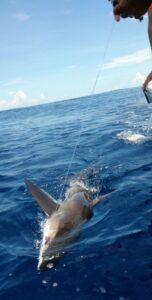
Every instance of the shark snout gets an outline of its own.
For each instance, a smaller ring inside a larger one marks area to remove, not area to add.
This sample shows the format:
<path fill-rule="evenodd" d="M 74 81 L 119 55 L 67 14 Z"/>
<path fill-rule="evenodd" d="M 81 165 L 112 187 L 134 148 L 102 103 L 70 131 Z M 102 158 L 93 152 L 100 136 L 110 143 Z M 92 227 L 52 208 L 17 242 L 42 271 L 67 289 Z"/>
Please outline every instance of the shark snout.
<path fill-rule="evenodd" d="M 45 271 L 46 268 L 49 267 L 47 268 L 52 268 L 56 266 L 58 264 L 59 258 L 65 255 L 65 252 L 61 251 L 61 252 L 52 253 L 52 256 L 46 256 L 42 257 L 44 256 L 39 257 L 39 260 L 37 268 L 39 272 Z"/>
<path fill-rule="evenodd" d="M 54 261 L 52 257 L 52 259 L 47 258 L 49 259 L 43 258 L 42 257 L 39 261 L 38 266 L 37 267 L 38 271 L 42 272 L 45 271 L 46 267 L 50 264 L 50 267 L 55 267 L 55 259 Z"/>

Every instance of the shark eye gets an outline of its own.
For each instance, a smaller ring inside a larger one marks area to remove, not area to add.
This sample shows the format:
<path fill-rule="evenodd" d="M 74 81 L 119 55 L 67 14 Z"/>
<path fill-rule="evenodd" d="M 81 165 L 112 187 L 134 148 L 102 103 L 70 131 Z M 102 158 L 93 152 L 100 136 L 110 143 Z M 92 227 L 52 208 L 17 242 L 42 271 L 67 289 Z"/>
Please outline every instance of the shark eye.
<path fill-rule="evenodd" d="M 47 245 L 49 241 L 49 237 L 46 237 L 45 240 L 44 244 Z"/>
<path fill-rule="evenodd" d="M 85 196 L 88 201 L 92 201 L 91 195 L 87 193 L 85 193 Z"/>

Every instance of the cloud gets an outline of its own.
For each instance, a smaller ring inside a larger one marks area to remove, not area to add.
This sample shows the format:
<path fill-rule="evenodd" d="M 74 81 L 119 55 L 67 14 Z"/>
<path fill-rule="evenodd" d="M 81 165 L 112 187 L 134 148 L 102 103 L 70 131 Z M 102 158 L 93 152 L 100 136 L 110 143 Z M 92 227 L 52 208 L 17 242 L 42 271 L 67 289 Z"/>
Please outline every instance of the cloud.
<path fill-rule="evenodd" d="M 31 101 L 30 97 L 29 97 L 21 90 L 16 93 L 12 95 L 10 96 L 12 96 L 11 100 L 0 100 L 0 110 L 4 110 L 20 107 L 28 106 Z"/>
<path fill-rule="evenodd" d="M 15 93 L 11 92 L 9 95 L 13 97 L 9 100 L 0 100 L 0 110 L 5 110 L 18 108 L 31 106 L 46 103 L 48 103 L 52 101 L 56 101 L 56 97 L 53 97 L 47 96 L 43 93 L 42 93 L 37 97 L 34 98 L 26 94 L 24 91 L 20 90 L 19 91 Z"/>
<path fill-rule="evenodd" d="M 19 21 L 22 22 L 24 22 L 30 19 L 32 17 L 24 12 L 18 12 L 14 14 L 13 17 Z"/>
<path fill-rule="evenodd" d="M 146 76 L 142 74 L 139 72 L 137 72 L 135 76 L 132 80 L 131 83 L 133 86 L 137 86 L 142 84 L 144 81 L 146 77 Z"/>
<path fill-rule="evenodd" d="M 131 65 L 136 64 L 152 59 L 150 48 L 146 48 L 137 51 L 131 54 L 124 56 L 114 58 L 109 62 L 103 65 L 102 69 L 109 69 L 123 67 L 127 67 Z"/>
<path fill-rule="evenodd" d="M 134 86 L 142 86 L 146 78 L 147 74 L 146 75 L 139 72 L 138 71 L 133 79 L 132 79 L 131 84 L 132 88 Z M 149 82 L 148 87 L 152 89 L 152 82 Z"/>

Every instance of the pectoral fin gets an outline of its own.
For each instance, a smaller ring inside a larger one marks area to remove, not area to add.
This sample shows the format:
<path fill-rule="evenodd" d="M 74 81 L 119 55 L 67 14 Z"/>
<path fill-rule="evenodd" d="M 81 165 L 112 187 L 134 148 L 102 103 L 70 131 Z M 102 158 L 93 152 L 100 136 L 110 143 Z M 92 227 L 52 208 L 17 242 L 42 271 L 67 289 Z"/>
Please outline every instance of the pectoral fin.
<path fill-rule="evenodd" d="M 28 189 L 39 205 L 46 214 L 50 216 L 54 211 L 58 209 L 60 205 L 49 195 L 41 189 L 35 185 L 30 181 L 26 179 L 25 182 Z"/>
<path fill-rule="evenodd" d="M 92 201 L 92 206 L 94 206 L 99 202 L 101 201 L 106 197 L 111 194 L 111 192 L 104 195 L 100 196 L 98 196 Z"/>

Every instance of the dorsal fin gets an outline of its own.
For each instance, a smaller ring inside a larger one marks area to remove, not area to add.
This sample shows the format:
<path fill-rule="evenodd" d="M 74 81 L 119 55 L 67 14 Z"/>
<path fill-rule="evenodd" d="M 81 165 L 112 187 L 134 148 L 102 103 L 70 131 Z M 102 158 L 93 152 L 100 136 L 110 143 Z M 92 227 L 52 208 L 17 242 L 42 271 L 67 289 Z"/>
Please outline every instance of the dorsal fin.
<path fill-rule="evenodd" d="M 35 185 L 30 181 L 26 179 L 25 182 L 28 189 L 39 205 L 46 214 L 50 216 L 54 211 L 58 209 L 60 205 L 49 195 L 41 189 Z"/>

